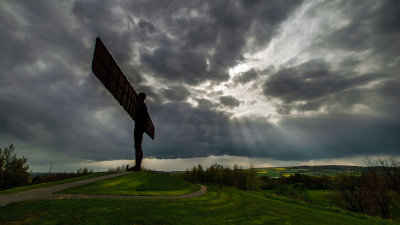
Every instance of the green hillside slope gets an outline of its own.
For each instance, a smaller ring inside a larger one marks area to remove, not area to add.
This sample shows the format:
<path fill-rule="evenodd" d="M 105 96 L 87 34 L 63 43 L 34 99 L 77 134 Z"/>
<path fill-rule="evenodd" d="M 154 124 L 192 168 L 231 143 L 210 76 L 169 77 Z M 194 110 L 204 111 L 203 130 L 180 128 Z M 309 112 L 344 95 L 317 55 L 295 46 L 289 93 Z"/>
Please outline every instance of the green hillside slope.
<path fill-rule="evenodd" d="M 135 172 L 126 175 L 92 183 L 85 185 L 65 190 L 57 193 L 78 194 L 102 194 L 125 195 L 151 195 L 155 196 L 164 195 L 181 195 L 200 190 L 199 186 L 188 182 L 180 178 L 155 172 Z"/>
<path fill-rule="evenodd" d="M 399 223 L 372 217 L 347 212 L 333 208 L 321 207 L 284 198 L 266 197 L 260 192 L 248 192 L 229 187 L 215 186 L 209 186 L 207 194 L 199 198 L 176 199 L 81 199 L 44 200 L 14 203 L 0 209 L 0 224 L 91 224 L 352 224 L 399 224 Z"/>

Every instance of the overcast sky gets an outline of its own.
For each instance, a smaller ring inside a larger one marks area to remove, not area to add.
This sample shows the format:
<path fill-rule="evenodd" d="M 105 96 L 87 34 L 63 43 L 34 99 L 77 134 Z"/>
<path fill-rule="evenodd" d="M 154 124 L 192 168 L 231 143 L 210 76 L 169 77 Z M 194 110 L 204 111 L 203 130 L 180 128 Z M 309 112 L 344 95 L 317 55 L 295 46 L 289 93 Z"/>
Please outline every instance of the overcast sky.
<path fill-rule="evenodd" d="M 98 170 L 133 162 L 134 154 L 133 129 L 135 124 L 90 70 L 96 36 L 101 38 L 137 92 L 146 92 L 148 109 L 156 128 L 155 141 L 144 136 L 144 167 L 162 170 L 181 170 L 199 163 L 207 165 L 214 163 L 267 166 L 310 164 L 360 164 L 367 155 L 400 155 L 400 1 L 288 1 L 187 1 L 79 1 L 10 1 L 0 1 L 0 147 L 15 145 L 18 154 L 26 156 L 33 171 L 47 171 L 52 161 L 56 171 L 73 171 L 85 165 Z"/>

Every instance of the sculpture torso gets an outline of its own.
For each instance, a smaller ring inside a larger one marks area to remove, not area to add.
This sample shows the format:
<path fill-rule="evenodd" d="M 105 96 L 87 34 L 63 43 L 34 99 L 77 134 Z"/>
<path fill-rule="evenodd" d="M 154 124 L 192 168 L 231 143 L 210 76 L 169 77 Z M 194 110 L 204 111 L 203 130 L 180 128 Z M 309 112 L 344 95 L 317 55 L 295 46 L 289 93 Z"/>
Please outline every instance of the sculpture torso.
<path fill-rule="evenodd" d="M 139 105 L 141 106 L 139 107 L 136 115 L 135 125 L 135 129 L 137 129 L 141 131 L 144 131 L 144 128 L 146 124 L 147 120 L 147 107 L 145 103 Z"/>

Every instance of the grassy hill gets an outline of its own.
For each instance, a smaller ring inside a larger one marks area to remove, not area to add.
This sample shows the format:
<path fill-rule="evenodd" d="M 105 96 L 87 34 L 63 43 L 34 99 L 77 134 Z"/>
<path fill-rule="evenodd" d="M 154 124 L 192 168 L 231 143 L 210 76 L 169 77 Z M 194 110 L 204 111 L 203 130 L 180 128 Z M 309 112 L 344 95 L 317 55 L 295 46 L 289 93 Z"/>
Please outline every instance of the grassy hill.
<path fill-rule="evenodd" d="M 0 209 L 0 224 L 91 224 L 353 224 L 399 224 L 378 218 L 352 213 L 333 208 L 317 206 L 281 197 L 266 195 L 259 192 L 248 192 L 229 187 L 215 186 L 209 186 L 209 191 L 203 197 L 184 199 L 74 199 L 54 200 L 43 200 L 14 203 Z"/>
<path fill-rule="evenodd" d="M 255 192 L 241 191 L 235 188 L 215 185 L 209 185 L 207 194 L 198 198 L 176 199 L 63 199 L 28 201 L 10 204 L 0 209 L 0 224 L 400 224 L 399 222 L 386 220 L 375 217 L 371 217 L 321 205 L 314 205 L 260 191 Z M 161 192 L 185 189 L 191 185 L 187 186 L 186 182 L 176 177 L 152 172 L 140 172 L 91 184 L 68 190 L 69 193 L 133 194 L 149 192 Z"/>
<path fill-rule="evenodd" d="M 160 195 L 181 195 L 200 190 L 199 186 L 188 182 L 180 178 L 155 172 L 142 172 L 138 173 L 134 172 L 126 175 L 92 183 L 85 185 L 65 190 L 57 193 L 74 194 L 102 194 L 125 195 L 151 195 L 155 196 Z"/>

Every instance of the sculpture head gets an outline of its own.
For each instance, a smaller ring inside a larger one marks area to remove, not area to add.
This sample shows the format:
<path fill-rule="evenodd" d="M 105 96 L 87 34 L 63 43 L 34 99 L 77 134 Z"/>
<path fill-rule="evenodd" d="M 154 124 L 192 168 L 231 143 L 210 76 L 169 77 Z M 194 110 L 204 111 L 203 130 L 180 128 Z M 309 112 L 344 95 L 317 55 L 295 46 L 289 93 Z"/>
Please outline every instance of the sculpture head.
<path fill-rule="evenodd" d="M 143 102 L 145 100 L 146 96 L 146 94 L 142 92 L 138 94 L 138 96 Z"/>

